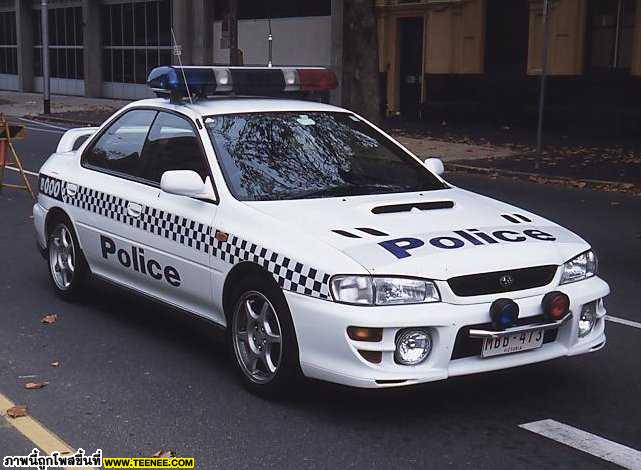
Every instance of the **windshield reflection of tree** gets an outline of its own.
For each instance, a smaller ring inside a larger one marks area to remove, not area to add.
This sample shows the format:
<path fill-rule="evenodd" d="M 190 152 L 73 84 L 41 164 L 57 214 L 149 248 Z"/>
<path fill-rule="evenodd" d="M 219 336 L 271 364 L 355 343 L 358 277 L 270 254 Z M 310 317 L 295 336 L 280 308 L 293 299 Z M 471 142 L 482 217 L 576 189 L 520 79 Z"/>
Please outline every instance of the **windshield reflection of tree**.
<path fill-rule="evenodd" d="M 373 151 L 380 145 L 377 141 L 326 113 L 275 113 L 258 114 L 219 116 L 207 123 L 210 131 L 216 134 L 216 140 L 240 172 L 240 186 L 250 199 L 262 199 L 264 195 L 289 194 L 304 190 L 312 190 L 344 185 L 372 183 L 372 175 L 366 175 L 358 161 L 359 154 Z M 300 123 L 302 114 L 313 120 L 314 124 Z"/>

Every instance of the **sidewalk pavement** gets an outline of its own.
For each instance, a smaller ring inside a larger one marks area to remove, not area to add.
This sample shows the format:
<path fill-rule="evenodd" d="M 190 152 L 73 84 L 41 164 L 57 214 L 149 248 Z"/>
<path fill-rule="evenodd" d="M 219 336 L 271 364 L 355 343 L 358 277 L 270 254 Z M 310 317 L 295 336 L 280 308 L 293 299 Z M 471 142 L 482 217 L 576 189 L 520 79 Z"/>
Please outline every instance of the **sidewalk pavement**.
<path fill-rule="evenodd" d="M 69 113 L 92 113 L 96 114 L 100 113 L 109 112 L 108 115 L 130 102 L 123 100 L 99 99 L 71 96 L 51 95 L 51 110 L 53 118 L 62 117 Z M 43 95 L 40 93 L 25 93 L 6 91 L 0 91 L 0 113 L 13 117 L 35 117 L 40 115 L 43 111 Z M 78 123 L 85 124 L 85 122 L 81 121 Z"/>
<path fill-rule="evenodd" d="M 641 196 L 641 152 L 637 151 L 636 144 L 616 145 L 612 148 L 577 144 L 549 145 L 543 157 L 535 156 L 531 147 L 524 143 L 508 142 L 498 138 L 481 125 L 472 130 L 460 129 L 444 132 L 440 129 L 423 123 L 401 123 L 395 121 L 384 124 L 388 132 L 420 158 L 438 157 L 444 161 L 448 171 L 459 171 L 483 174 L 493 177 L 502 176 L 533 181 L 543 184 L 549 183 L 575 187 L 624 192 Z M 52 114 L 46 116 L 42 115 L 42 94 L 0 91 L 0 113 L 12 116 L 69 123 L 81 126 L 100 124 L 116 111 L 129 102 L 125 100 L 101 99 L 53 95 L 51 101 Z M 512 136 L 519 140 L 515 132 Z M 500 132 L 507 130 L 503 126 Z"/>

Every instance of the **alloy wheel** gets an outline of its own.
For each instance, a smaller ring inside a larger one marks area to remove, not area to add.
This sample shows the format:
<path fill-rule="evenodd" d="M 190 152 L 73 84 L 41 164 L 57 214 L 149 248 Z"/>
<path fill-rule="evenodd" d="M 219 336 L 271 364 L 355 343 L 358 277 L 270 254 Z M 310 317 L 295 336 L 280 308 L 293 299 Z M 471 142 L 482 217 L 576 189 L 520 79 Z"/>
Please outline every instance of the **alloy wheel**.
<path fill-rule="evenodd" d="M 61 290 L 66 291 L 71 289 L 73 281 L 75 269 L 75 252 L 73 239 L 69 229 L 62 224 L 57 226 L 51 236 L 49 244 L 49 261 L 51 273 L 56 286 Z"/>
<path fill-rule="evenodd" d="M 243 293 L 237 303 L 233 318 L 233 335 L 234 351 L 242 370 L 249 379 L 258 384 L 264 384 L 270 382 L 275 376 L 281 363 L 282 355 L 282 331 L 277 313 L 269 300 L 262 293 L 255 291 Z"/>

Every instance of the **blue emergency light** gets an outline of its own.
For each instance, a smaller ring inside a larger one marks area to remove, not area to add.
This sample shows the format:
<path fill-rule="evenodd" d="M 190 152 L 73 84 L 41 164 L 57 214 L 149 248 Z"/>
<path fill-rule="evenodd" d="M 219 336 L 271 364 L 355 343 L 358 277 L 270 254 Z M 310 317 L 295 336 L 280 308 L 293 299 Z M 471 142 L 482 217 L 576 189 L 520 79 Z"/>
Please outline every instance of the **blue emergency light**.
<path fill-rule="evenodd" d="M 190 95 L 197 98 L 230 93 L 245 95 L 266 95 L 285 92 L 303 92 L 328 91 L 336 88 L 337 84 L 336 76 L 332 70 L 320 67 L 237 67 L 215 66 L 162 66 L 154 69 L 150 72 L 147 81 L 148 86 L 159 96 L 168 96 L 173 100 L 185 98 Z"/>

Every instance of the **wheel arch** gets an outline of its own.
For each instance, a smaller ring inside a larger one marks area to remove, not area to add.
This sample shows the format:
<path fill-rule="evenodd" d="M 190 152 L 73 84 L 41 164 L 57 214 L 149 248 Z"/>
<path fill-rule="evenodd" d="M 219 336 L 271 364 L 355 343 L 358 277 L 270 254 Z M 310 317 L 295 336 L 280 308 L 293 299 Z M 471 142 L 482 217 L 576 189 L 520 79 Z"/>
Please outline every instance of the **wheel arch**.
<path fill-rule="evenodd" d="M 235 292 L 234 288 L 240 280 L 246 277 L 253 276 L 259 277 L 271 284 L 278 289 L 282 289 L 278 285 L 271 273 L 261 266 L 255 263 L 248 261 L 244 261 L 234 266 L 227 275 L 223 286 L 222 301 L 223 309 L 228 326 L 230 323 L 233 306 L 232 304 Z"/>
<path fill-rule="evenodd" d="M 62 221 L 66 221 L 70 223 L 75 231 L 75 226 L 73 222 L 65 210 L 58 206 L 55 206 L 48 210 L 45 220 L 45 238 L 48 239 L 49 235 L 54 227 L 55 223 Z"/>
<path fill-rule="evenodd" d="M 78 236 L 78 232 L 75 224 L 71 218 L 65 210 L 59 206 L 54 206 L 48 210 L 45 220 L 44 228 L 45 232 L 45 238 L 47 245 L 49 236 L 54 227 L 57 222 L 68 222 L 72 229 L 75 237 L 80 248 L 81 256 L 84 263 L 88 265 L 82 244 Z M 46 246 L 44 251 L 48 250 L 48 246 Z"/>

